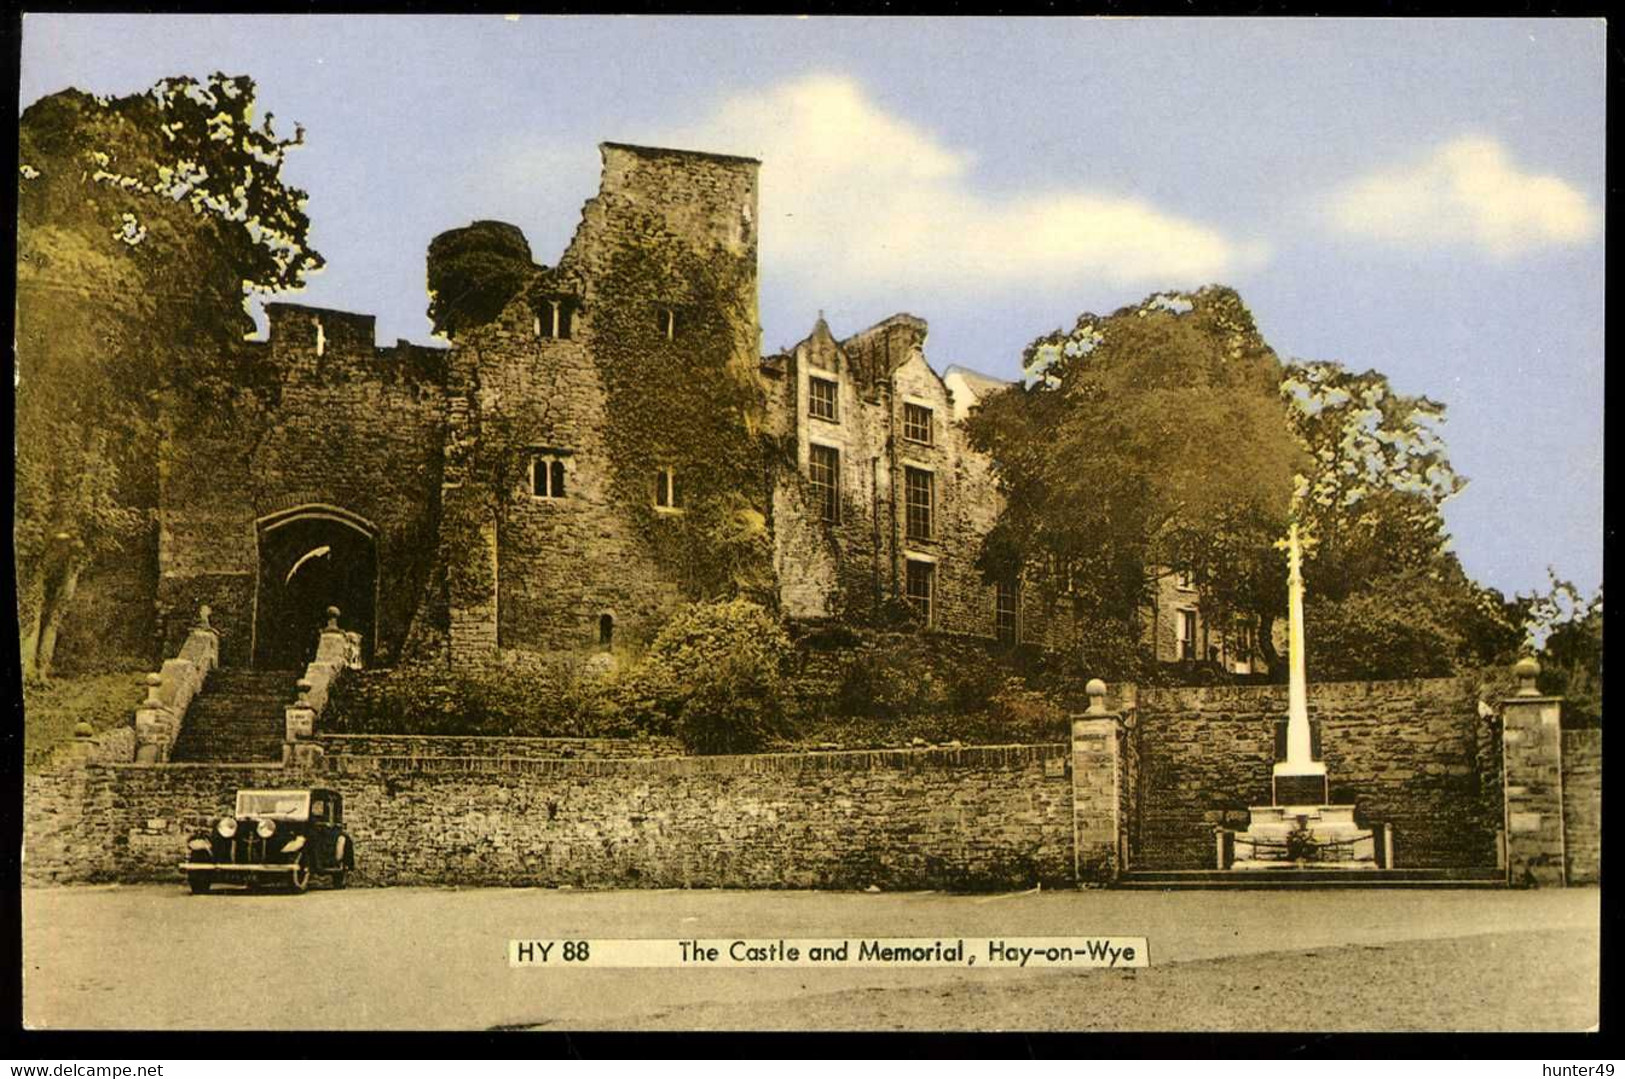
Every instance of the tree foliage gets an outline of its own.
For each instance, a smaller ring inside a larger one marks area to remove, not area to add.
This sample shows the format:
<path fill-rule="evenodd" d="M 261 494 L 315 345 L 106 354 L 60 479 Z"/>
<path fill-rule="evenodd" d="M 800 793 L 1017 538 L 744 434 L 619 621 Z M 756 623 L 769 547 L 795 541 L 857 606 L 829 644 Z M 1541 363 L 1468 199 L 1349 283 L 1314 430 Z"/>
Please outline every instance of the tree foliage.
<path fill-rule="evenodd" d="M 428 314 L 436 333 L 450 337 L 459 331 L 492 322 L 537 272 L 528 242 L 520 229 L 510 224 L 487 220 L 441 233 L 431 241 L 427 258 L 427 283 L 431 298 Z"/>
<path fill-rule="evenodd" d="M 1426 397 L 1398 394 L 1383 374 L 1316 360 L 1279 364 L 1236 292 L 1215 286 L 1192 293 L 1159 293 L 1109 316 L 1082 315 L 1072 330 L 1040 336 L 1024 352 L 1028 386 L 991 398 L 970 419 L 971 441 L 991 454 L 1008 505 L 983 550 L 989 573 L 1023 567 L 1072 597 L 1096 638 L 1082 644 L 1106 656 L 1105 637 L 1133 641 L 1132 615 L 1150 600 L 1150 577 L 1178 569 L 1195 578 L 1208 624 L 1224 625 L 1234 612 L 1256 620 L 1265 660 L 1280 670 L 1270 628 L 1285 612 L 1285 560 L 1273 544 L 1293 518 L 1318 542 L 1305 564 L 1311 669 L 1321 678 L 1423 677 L 1507 660 L 1518 644 L 1523 607 L 1471 581 L 1450 549 L 1441 506 L 1466 485 L 1449 463 L 1441 430 L 1445 406 Z"/>
<path fill-rule="evenodd" d="M 1550 585 L 1546 593 L 1527 597 L 1529 645 L 1535 647 L 1542 668 L 1538 687 L 1544 693 L 1564 697 L 1564 724 L 1570 726 L 1597 726 L 1601 724 L 1603 689 L 1603 591 L 1601 586 L 1589 601 L 1574 584 L 1549 571 Z"/>
<path fill-rule="evenodd" d="M 1449 543 L 1440 507 L 1466 486 L 1448 461 L 1441 431 L 1446 408 L 1429 398 L 1396 393 L 1385 376 L 1376 371 L 1352 372 L 1337 363 L 1312 361 L 1290 364 L 1281 388 L 1289 403 L 1293 431 L 1307 449 L 1312 463 L 1295 495 L 1295 513 L 1318 545 L 1305 571 L 1309 588 L 1318 597 L 1337 601 L 1375 577 L 1431 567 L 1445 554 Z"/>
<path fill-rule="evenodd" d="M 1299 480 L 1293 512 L 1318 542 L 1305 566 L 1311 669 L 1324 678 L 1426 677 L 1510 662 L 1520 642 L 1523 606 L 1473 582 L 1451 549 L 1442 506 L 1466 486 L 1449 461 L 1442 433 L 1446 406 L 1427 397 L 1398 394 L 1384 374 L 1370 370 L 1356 373 L 1336 363 L 1315 361 L 1289 364 L 1282 386 L 1294 432 L 1309 452 L 1313 467 Z"/>
<path fill-rule="evenodd" d="M 1214 610 L 1251 611 L 1267 619 L 1284 606 L 1284 566 L 1268 556 L 1270 542 L 1285 531 L 1294 475 L 1302 464 L 1280 397 L 1281 366 L 1235 291 L 1212 285 L 1195 293 L 1159 293 L 1109 316 L 1082 314 L 1070 331 L 1057 331 L 1034 340 L 1023 356 L 1029 385 L 990 398 L 968 421 L 972 444 L 990 454 L 1007 506 L 987 541 L 982 564 L 991 576 L 1024 566 L 1054 595 L 1070 595 L 1082 624 L 1118 626 L 1135 621 L 1157 575 L 1177 569 L 1193 573 Z"/>
<path fill-rule="evenodd" d="M 253 327 L 244 303 L 249 292 L 291 288 L 322 263 L 309 244 L 304 192 L 285 185 L 280 172 L 286 153 L 303 139 L 278 137 L 269 114 L 256 122 L 254 81 L 216 73 L 205 82 L 183 77 L 164 79 L 146 93 L 110 100 L 70 89 L 31 104 L 20 119 L 17 324 L 18 491 L 15 509 L 21 640 L 26 671 L 48 674 L 62 617 L 86 568 L 115 555 L 146 530 L 156 499 L 156 450 L 162 415 L 180 423 L 230 400 L 244 380 L 234 348 Z"/>

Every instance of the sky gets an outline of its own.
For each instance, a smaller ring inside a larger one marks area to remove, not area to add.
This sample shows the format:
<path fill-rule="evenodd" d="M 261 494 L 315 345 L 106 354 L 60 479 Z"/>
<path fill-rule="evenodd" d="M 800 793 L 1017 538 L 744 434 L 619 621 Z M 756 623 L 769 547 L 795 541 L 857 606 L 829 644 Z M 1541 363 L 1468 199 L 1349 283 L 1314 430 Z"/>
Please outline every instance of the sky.
<path fill-rule="evenodd" d="M 306 130 L 284 173 L 310 194 L 311 240 L 328 264 L 293 301 L 376 314 L 379 342 L 430 341 L 423 257 L 434 234 L 482 218 L 522 227 L 538 262 L 555 263 L 597 187 L 599 141 L 624 141 L 744 154 L 762 159 L 760 247 L 762 345 L 769 353 L 802 339 L 822 311 L 839 337 L 903 310 L 929 321 L 928 357 L 939 371 L 953 362 L 1014 379 L 1025 344 L 1089 311 L 1105 314 L 1159 291 L 1222 283 L 1237 289 L 1279 355 L 1382 370 L 1397 390 L 1445 402 L 1450 459 L 1470 484 L 1445 507 L 1456 550 L 1475 579 L 1509 593 L 1544 589 L 1548 566 L 1589 593 L 1602 582 L 1605 28 L 1600 20 L 1025 19 L 41 14 L 23 20 L 21 103 L 73 86 L 106 96 L 138 92 L 169 75 L 250 74 L 280 131 Z"/>

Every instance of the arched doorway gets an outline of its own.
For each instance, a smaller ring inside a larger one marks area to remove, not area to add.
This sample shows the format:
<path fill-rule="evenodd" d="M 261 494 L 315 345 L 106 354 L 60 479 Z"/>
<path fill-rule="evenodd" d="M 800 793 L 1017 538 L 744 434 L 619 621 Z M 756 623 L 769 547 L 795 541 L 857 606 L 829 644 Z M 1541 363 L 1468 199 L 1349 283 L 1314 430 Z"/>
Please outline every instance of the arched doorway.
<path fill-rule="evenodd" d="M 259 563 L 252 664 L 260 669 L 299 669 L 312 660 L 328 606 L 341 608 L 341 627 L 362 634 L 364 660 L 370 662 L 374 644 L 377 578 L 376 534 L 369 521 L 334 506 L 301 506 L 258 521 Z"/>

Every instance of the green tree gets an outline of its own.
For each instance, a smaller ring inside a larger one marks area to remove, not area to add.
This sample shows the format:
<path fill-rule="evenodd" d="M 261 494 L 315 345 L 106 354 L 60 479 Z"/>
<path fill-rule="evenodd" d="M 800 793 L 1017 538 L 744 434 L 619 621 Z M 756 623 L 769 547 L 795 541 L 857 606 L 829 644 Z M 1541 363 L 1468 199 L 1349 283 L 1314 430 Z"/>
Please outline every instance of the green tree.
<path fill-rule="evenodd" d="M 111 100 L 69 89 L 31 104 L 20 119 L 17 330 L 17 493 L 15 509 L 20 645 L 27 674 L 48 676 L 65 614 L 84 572 L 122 550 L 149 527 L 156 496 L 156 449 L 163 417 L 179 423 L 229 402 L 250 374 L 235 368 L 236 345 L 254 328 L 245 306 L 248 293 L 294 287 L 322 261 L 309 247 L 304 193 L 282 183 L 284 155 L 303 137 L 279 138 L 268 115 L 256 123 L 254 81 L 216 73 L 205 82 L 183 77 L 162 80 L 146 93 Z"/>
<path fill-rule="evenodd" d="M 441 233 L 431 241 L 427 259 L 427 283 L 431 298 L 428 313 L 436 333 L 451 338 L 459 331 L 492 322 L 537 272 L 528 242 L 519 228 L 502 222 L 486 220 Z"/>
<path fill-rule="evenodd" d="M 1294 511 L 1318 544 L 1305 572 L 1307 587 L 1317 596 L 1336 601 L 1359 589 L 1362 582 L 1400 572 L 1431 567 L 1446 551 L 1449 543 L 1440 507 L 1466 486 L 1450 465 L 1440 429 L 1444 420 L 1445 406 L 1428 398 L 1395 393 L 1386 376 L 1371 370 L 1357 374 L 1334 362 L 1300 361 L 1288 366 L 1280 389 L 1290 404 L 1289 418 L 1311 461 L 1296 494 Z"/>
<path fill-rule="evenodd" d="M 1054 331 L 1028 345 L 1024 358 L 1028 384 L 987 400 L 968 421 L 971 443 L 990 454 L 1007 504 L 984 549 L 982 568 L 991 577 L 1025 566 L 1054 595 L 1070 595 L 1080 624 L 1121 642 L 1149 599 L 1155 576 L 1177 569 L 1194 575 L 1212 614 L 1250 612 L 1266 626 L 1284 610 L 1284 566 L 1269 544 L 1286 530 L 1294 474 L 1304 468 L 1280 392 L 1282 367 L 1234 290 L 1212 285 L 1194 293 L 1160 293 L 1105 317 L 1085 313 L 1070 331 Z"/>
<path fill-rule="evenodd" d="M 1449 461 L 1442 433 L 1446 406 L 1429 398 L 1396 393 L 1386 376 L 1372 370 L 1356 373 L 1334 362 L 1304 361 L 1288 365 L 1282 387 L 1294 433 L 1308 452 L 1312 467 L 1299 480 L 1293 511 L 1318 541 L 1305 566 L 1311 672 L 1322 678 L 1428 677 L 1511 661 L 1520 641 L 1523 605 L 1472 581 L 1451 549 L 1442 506 L 1467 486 Z"/>
<path fill-rule="evenodd" d="M 1546 593 L 1528 597 L 1527 644 L 1535 649 L 1542 668 L 1539 683 L 1541 692 L 1564 697 L 1564 724 L 1570 726 L 1598 726 L 1602 719 L 1603 677 L 1603 587 L 1588 601 L 1574 584 L 1549 571 L 1550 587 Z"/>

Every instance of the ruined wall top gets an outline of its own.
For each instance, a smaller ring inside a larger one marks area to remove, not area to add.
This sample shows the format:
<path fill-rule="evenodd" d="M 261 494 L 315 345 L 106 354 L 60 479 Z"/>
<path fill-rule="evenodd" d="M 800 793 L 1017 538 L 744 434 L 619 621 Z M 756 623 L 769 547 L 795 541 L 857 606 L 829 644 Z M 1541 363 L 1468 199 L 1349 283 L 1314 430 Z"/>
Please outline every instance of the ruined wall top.
<path fill-rule="evenodd" d="M 247 344 L 268 350 L 271 359 L 291 377 L 319 372 L 336 373 L 340 371 L 369 377 L 404 376 L 433 381 L 443 378 L 446 350 L 399 340 L 392 346 L 377 346 L 374 315 L 282 302 L 266 303 L 268 326 L 267 340 Z"/>

